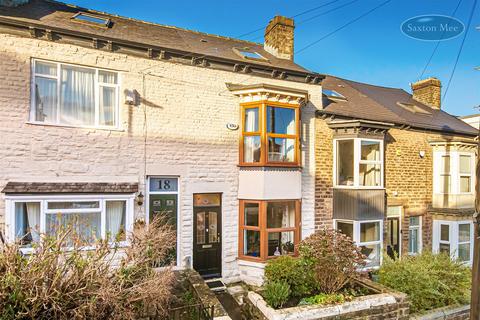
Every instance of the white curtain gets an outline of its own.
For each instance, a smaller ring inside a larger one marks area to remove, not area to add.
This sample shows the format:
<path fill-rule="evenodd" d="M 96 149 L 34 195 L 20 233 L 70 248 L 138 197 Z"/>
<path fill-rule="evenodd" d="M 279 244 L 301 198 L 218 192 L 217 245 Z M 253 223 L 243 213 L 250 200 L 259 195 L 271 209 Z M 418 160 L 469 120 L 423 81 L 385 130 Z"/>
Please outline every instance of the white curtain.
<path fill-rule="evenodd" d="M 111 126 L 115 125 L 115 116 L 114 112 L 115 104 L 115 88 L 103 86 L 100 86 L 100 98 L 99 105 L 100 111 L 99 117 L 100 125 Z"/>
<path fill-rule="evenodd" d="M 36 92 L 35 98 L 36 106 L 36 114 L 35 119 L 36 121 L 55 122 L 57 121 L 56 117 L 57 107 L 57 79 L 50 79 L 37 76 L 35 80 Z"/>
<path fill-rule="evenodd" d="M 245 109 L 245 125 L 244 132 L 258 132 L 258 108 L 251 108 L 249 109 Z M 244 140 L 244 162 L 255 162 L 255 159 L 256 139 L 259 139 L 255 136 L 247 136 Z"/>
<path fill-rule="evenodd" d="M 27 210 L 28 224 L 33 243 L 34 242 L 38 242 L 40 239 L 39 231 L 40 225 L 40 204 L 38 203 L 26 203 Z"/>
<path fill-rule="evenodd" d="M 68 124 L 91 125 L 95 125 L 95 112 L 94 85 L 95 71 L 93 70 L 67 66 L 62 66 L 61 75 L 61 101 L 60 105 L 61 111 L 61 121 Z"/>
<path fill-rule="evenodd" d="M 115 240 L 117 236 L 122 230 L 125 231 L 125 201 L 108 201 L 106 207 L 106 231 L 110 236 L 110 240 Z"/>

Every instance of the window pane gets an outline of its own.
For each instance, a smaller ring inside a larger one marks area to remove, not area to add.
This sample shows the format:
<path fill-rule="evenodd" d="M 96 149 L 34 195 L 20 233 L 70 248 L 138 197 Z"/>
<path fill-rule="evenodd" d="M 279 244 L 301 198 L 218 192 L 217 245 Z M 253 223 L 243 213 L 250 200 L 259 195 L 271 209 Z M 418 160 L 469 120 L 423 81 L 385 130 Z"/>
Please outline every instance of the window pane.
<path fill-rule="evenodd" d="M 409 218 L 409 225 L 412 226 L 419 226 L 420 224 L 420 217 L 418 216 L 414 216 Z"/>
<path fill-rule="evenodd" d="M 99 73 L 99 82 L 104 83 L 113 84 L 117 84 L 117 73 L 105 71 L 100 70 Z"/>
<path fill-rule="evenodd" d="M 75 202 L 48 202 L 48 209 L 86 209 L 99 208 L 99 202 L 97 201 L 77 201 Z"/>
<path fill-rule="evenodd" d="M 259 116 L 258 108 L 248 108 L 246 109 L 245 109 L 244 130 L 246 132 L 259 132 L 259 119 L 258 114 Z"/>
<path fill-rule="evenodd" d="M 343 222 L 337 221 L 337 230 L 342 233 L 348 236 L 353 240 L 353 223 Z"/>
<path fill-rule="evenodd" d="M 451 189 L 450 179 L 450 175 L 441 175 L 440 178 L 440 193 L 449 193 Z"/>
<path fill-rule="evenodd" d="M 376 241 L 380 240 L 380 227 L 379 222 L 368 222 L 366 223 L 360 223 L 360 233 L 361 231 L 360 238 L 360 242 L 365 242 Z"/>
<path fill-rule="evenodd" d="M 258 162 L 260 161 L 261 149 L 261 145 L 260 136 L 245 136 L 244 139 L 243 162 L 250 163 Z"/>
<path fill-rule="evenodd" d="M 46 75 L 51 76 L 57 76 L 57 65 L 53 63 L 51 63 L 36 61 L 35 64 L 35 73 L 38 74 Z"/>
<path fill-rule="evenodd" d="M 459 224 L 459 242 L 470 242 L 470 224 Z"/>
<path fill-rule="evenodd" d="M 126 241 L 126 201 L 106 201 L 106 231 L 110 241 Z"/>
<path fill-rule="evenodd" d="M 367 164 L 360 164 L 359 173 L 359 182 L 361 186 L 381 186 L 381 166 L 379 165 Z"/>
<path fill-rule="evenodd" d="M 471 172 L 471 156 L 467 155 L 460 155 L 460 173 L 465 173 L 470 174 Z"/>
<path fill-rule="evenodd" d="M 466 262 L 471 260 L 470 257 L 470 243 L 465 243 L 467 244 L 459 244 L 458 249 L 458 260 L 463 261 L 461 262 Z"/>
<path fill-rule="evenodd" d="M 72 233 L 68 236 L 67 245 L 73 245 L 74 241 L 79 241 L 82 243 L 92 243 L 98 239 L 100 239 L 100 234 L 101 230 L 100 226 L 101 222 L 101 216 L 100 212 L 95 212 L 91 213 L 86 213 L 64 214 L 60 213 L 56 214 L 46 214 L 46 235 L 54 236 L 59 232 L 68 228 L 72 228 Z"/>
<path fill-rule="evenodd" d="M 418 253 L 419 251 L 418 247 L 419 239 L 419 229 L 410 229 L 409 232 L 409 237 L 408 242 L 409 250 L 408 248 L 409 253 Z"/>
<path fill-rule="evenodd" d="M 219 241 L 218 226 L 218 213 L 214 211 L 210 211 L 212 212 L 209 212 L 209 220 L 208 239 L 209 243 L 216 243 Z"/>
<path fill-rule="evenodd" d="M 369 245 L 361 246 L 360 248 L 362 253 L 366 256 L 367 256 L 366 263 L 366 267 L 370 267 L 379 266 L 380 264 L 381 245 L 379 244 L 371 244 L 373 245 Z"/>
<path fill-rule="evenodd" d="M 440 240 L 445 241 L 449 241 L 449 225 L 440 225 L 440 232 L 441 232 L 440 236 Z"/>
<path fill-rule="evenodd" d="M 93 125 L 95 122 L 95 92 L 94 87 L 95 71 L 90 69 L 81 68 L 69 66 L 62 66 L 61 75 L 61 96 L 60 111 L 62 123 L 70 124 L 89 125 Z"/>
<path fill-rule="evenodd" d="M 294 252 L 294 231 L 288 232 L 280 232 L 268 233 L 268 256 L 275 256 L 293 254 Z"/>
<path fill-rule="evenodd" d="M 444 155 L 441 157 L 440 168 L 440 172 L 443 173 L 450 173 L 450 156 L 448 155 Z"/>
<path fill-rule="evenodd" d="M 277 162 L 295 162 L 295 139 L 275 138 L 268 138 L 268 161 Z"/>
<path fill-rule="evenodd" d="M 280 228 L 295 227 L 295 201 L 291 201 L 287 202 L 267 202 L 267 228 Z"/>
<path fill-rule="evenodd" d="M 99 106 L 99 124 L 107 126 L 115 126 L 115 116 L 116 96 L 115 92 L 116 92 L 115 88 L 110 87 L 106 87 L 100 86 L 99 91 L 99 99 L 100 97 Z"/>
<path fill-rule="evenodd" d="M 467 176 L 461 176 L 460 179 L 460 192 L 462 192 L 466 193 L 471 192 L 471 177 Z"/>
<path fill-rule="evenodd" d="M 40 203 L 34 202 L 30 202 L 26 203 L 22 202 L 17 202 L 19 203 L 15 203 L 15 239 L 21 243 L 19 244 L 26 245 L 32 242 L 38 242 L 40 239 Z"/>
<path fill-rule="evenodd" d="M 205 217 L 205 212 L 198 212 L 197 215 L 196 235 L 197 239 L 196 238 L 197 244 L 205 244 L 206 240 Z"/>
<path fill-rule="evenodd" d="M 259 226 L 259 204 L 257 203 L 245 203 L 244 208 L 244 224 L 247 226 Z"/>
<path fill-rule="evenodd" d="M 439 252 L 441 253 L 445 253 L 449 255 L 450 255 L 450 246 L 449 244 L 441 243 L 440 242 L 439 248 Z"/>
<path fill-rule="evenodd" d="M 361 160 L 380 161 L 380 142 L 374 141 L 366 141 L 362 140 L 361 143 Z"/>
<path fill-rule="evenodd" d="M 288 108 L 272 107 L 267 107 L 267 132 L 271 133 L 295 135 L 296 131 L 295 118 L 295 109 Z"/>
<path fill-rule="evenodd" d="M 337 184 L 340 185 L 352 186 L 354 183 L 354 140 L 338 140 L 337 143 Z"/>
<path fill-rule="evenodd" d="M 260 257 L 260 231 L 244 230 L 244 255 L 255 257 Z"/>
<path fill-rule="evenodd" d="M 45 122 L 57 122 L 57 79 L 49 79 L 36 76 L 35 80 L 35 120 Z"/>

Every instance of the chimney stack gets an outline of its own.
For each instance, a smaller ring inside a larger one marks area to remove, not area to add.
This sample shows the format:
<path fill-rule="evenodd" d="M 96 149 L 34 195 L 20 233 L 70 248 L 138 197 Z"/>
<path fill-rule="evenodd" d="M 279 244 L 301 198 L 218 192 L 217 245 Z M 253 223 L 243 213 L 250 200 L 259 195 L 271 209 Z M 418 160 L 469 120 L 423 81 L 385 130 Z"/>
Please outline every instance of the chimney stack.
<path fill-rule="evenodd" d="M 441 109 L 441 83 L 439 79 L 432 77 L 413 83 L 411 86 L 413 93 L 413 99 L 414 99 L 434 109 Z"/>
<path fill-rule="evenodd" d="M 283 16 L 275 16 L 269 23 L 265 30 L 264 43 L 264 49 L 268 52 L 278 58 L 284 59 L 288 59 L 293 61 L 294 55 L 294 20 Z"/>

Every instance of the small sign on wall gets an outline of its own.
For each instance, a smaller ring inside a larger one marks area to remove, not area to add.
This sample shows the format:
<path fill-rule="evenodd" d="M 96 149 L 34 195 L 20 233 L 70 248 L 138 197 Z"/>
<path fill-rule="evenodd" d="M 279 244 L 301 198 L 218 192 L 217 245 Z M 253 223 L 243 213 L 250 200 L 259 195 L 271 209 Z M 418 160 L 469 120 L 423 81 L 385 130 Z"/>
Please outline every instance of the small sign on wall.
<path fill-rule="evenodd" d="M 239 129 L 239 125 L 234 123 L 227 123 L 226 127 L 228 127 L 226 128 L 232 131 L 238 130 Z"/>

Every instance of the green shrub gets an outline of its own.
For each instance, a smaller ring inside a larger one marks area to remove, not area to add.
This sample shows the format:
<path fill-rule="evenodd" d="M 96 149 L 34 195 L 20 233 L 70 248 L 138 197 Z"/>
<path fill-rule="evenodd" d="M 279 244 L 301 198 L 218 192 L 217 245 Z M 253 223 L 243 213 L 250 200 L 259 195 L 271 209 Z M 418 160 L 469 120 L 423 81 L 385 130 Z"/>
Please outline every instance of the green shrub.
<path fill-rule="evenodd" d="M 425 252 L 417 256 L 405 257 L 400 260 L 393 260 L 387 257 L 384 258 L 384 263 L 378 271 L 378 281 L 382 284 L 393 289 L 406 293 L 410 297 L 411 303 L 411 310 L 413 313 L 451 305 L 468 303 L 469 299 L 471 279 L 471 272 L 469 268 L 458 262 L 452 261 L 448 255 L 444 254 L 435 255 L 429 252 Z"/>
<path fill-rule="evenodd" d="M 280 281 L 273 281 L 268 283 L 267 283 L 265 287 L 263 292 L 263 296 L 269 305 L 274 308 L 280 308 L 288 301 L 290 294 L 290 287 L 287 283 Z"/>
<path fill-rule="evenodd" d="M 284 282 L 290 286 L 291 295 L 294 297 L 301 297 L 312 292 L 315 286 L 311 269 L 307 268 L 307 267 L 302 259 L 296 258 L 289 256 L 281 256 L 268 262 L 265 268 L 265 279 L 266 283 L 275 282 Z"/>
<path fill-rule="evenodd" d="M 343 294 L 326 294 L 322 293 L 309 297 L 305 298 L 300 301 L 299 305 L 321 305 L 336 304 L 340 304 L 345 302 L 351 300 L 351 297 L 347 297 Z"/>

